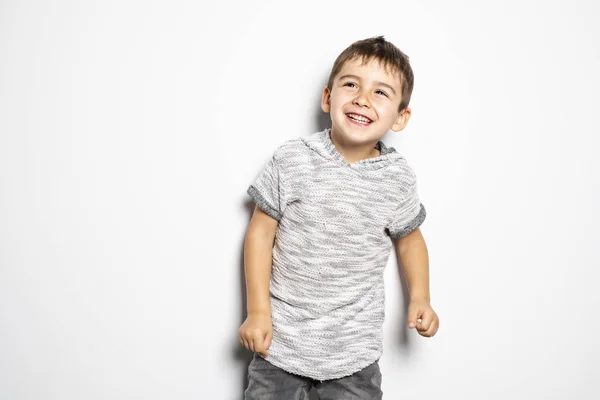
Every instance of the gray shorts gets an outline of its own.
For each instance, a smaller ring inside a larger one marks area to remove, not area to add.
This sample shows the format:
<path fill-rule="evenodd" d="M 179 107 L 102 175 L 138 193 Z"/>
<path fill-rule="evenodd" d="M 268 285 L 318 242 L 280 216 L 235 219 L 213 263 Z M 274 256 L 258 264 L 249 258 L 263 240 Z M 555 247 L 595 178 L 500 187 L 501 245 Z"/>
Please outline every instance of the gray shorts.
<path fill-rule="evenodd" d="M 349 376 L 337 379 L 321 381 L 289 373 L 273 365 L 255 353 L 253 358 L 248 368 L 248 386 L 244 393 L 244 399 L 249 400 L 301 400 L 308 399 L 308 393 L 312 388 L 318 395 L 320 400 L 373 400 L 382 399 L 381 382 L 381 376 L 378 361 Z"/>

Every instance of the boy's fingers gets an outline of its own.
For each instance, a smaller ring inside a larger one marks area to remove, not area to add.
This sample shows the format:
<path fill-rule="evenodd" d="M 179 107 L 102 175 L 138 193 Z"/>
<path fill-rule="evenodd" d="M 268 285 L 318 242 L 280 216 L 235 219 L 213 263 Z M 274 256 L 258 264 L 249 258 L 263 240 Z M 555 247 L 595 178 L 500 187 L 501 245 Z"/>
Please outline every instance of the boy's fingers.
<path fill-rule="evenodd" d="M 247 337 L 248 349 L 254 352 L 255 350 L 254 341 L 250 336 L 248 339 Z"/>
<path fill-rule="evenodd" d="M 434 336 L 438 329 L 438 323 L 439 322 L 435 321 L 430 325 L 432 326 L 428 329 L 427 333 L 429 337 Z"/>
<path fill-rule="evenodd" d="M 272 334 L 271 332 L 267 332 L 264 337 L 262 341 L 262 343 L 258 338 L 255 342 L 255 346 L 256 352 L 266 357 L 268 356 L 268 349 L 270 346 L 272 338 Z"/>
<path fill-rule="evenodd" d="M 423 325 L 422 329 L 419 329 L 419 333 L 423 336 L 428 337 L 434 336 L 437 331 L 439 326 L 439 319 L 434 315 L 436 314 L 432 314 L 432 315 L 428 317 L 427 326 Z"/>
<path fill-rule="evenodd" d="M 266 352 L 267 348 L 264 345 L 264 339 L 259 338 L 255 338 L 253 342 L 253 347 L 255 352 L 260 354 L 264 356 L 266 356 Z"/>
<path fill-rule="evenodd" d="M 408 318 L 409 328 L 413 328 L 417 327 L 419 315 L 420 312 L 418 308 L 414 307 L 415 308 L 409 308 L 408 313 Z"/>
<path fill-rule="evenodd" d="M 264 349 L 262 350 L 256 352 L 264 357 L 268 357 L 268 351 Z"/>
<path fill-rule="evenodd" d="M 434 336 L 437 331 L 438 327 L 438 323 L 437 321 L 433 321 L 428 329 L 422 332 L 418 332 L 423 336 L 426 337 L 430 337 Z"/>
<path fill-rule="evenodd" d="M 424 313 L 423 318 L 422 316 L 421 321 L 417 328 L 418 328 L 419 331 L 426 331 L 430 328 L 432 320 L 432 315 L 431 317 L 430 313 Z"/>

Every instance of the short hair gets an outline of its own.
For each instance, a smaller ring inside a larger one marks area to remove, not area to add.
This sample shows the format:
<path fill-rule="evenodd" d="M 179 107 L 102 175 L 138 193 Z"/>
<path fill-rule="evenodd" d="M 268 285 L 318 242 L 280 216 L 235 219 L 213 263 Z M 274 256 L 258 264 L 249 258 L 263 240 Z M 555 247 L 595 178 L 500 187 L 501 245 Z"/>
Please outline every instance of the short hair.
<path fill-rule="evenodd" d="M 335 78 L 346 62 L 357 59 L 361 59 L 363 64 L 375 60 L 381 63 L 387 71 L 396 74 L 400 77 L 401 89 L 401 102 L 398 110 L 401 111 L 408 107 L 414 84 L 414 77 L 412 69 L 409 62 L 409 57 L 382 36 L 378 36 L 357 41 L 353 43 L 348 47 L 338 56 L 333 65 L 327 84 L 328 89 L 331 90 Z"/>

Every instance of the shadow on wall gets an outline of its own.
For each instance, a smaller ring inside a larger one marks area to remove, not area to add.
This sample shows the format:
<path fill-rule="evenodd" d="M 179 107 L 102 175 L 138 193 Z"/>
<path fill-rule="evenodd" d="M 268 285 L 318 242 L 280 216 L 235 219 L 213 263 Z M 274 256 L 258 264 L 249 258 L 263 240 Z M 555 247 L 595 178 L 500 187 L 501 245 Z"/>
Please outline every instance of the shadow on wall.
<path fill-rule="evenodd" d="M 313 113 L 314 123 L 313 127 L 313 132 L 319 132 L 331 126 L 331 122 L 330 115 L 322 110 L 320 105 L 321 103 L 322 91 L 325 87 L 327 83 L 326 78 L 321 86 L 321 91 L 317 92 L 318 96 L 315 100 L 315 112 Z"/>
<path fill-rule="evenodd" d="M 400 314 L 394 317 L 394 325 L 396 328 L 394 331 L 394 337 L 397 338 L 399 349 L 389 349 L 392 350 L 401 350 L 401 356 L 409 354 L 411 350 L 411 333 L 408 327 L 408 307 L 410 300 L 408 286 L 405 276 L 400 272 L 401 266 L 396 255 L 396 262 L 399 272 L 399 278 L 401 287 L 402 299 L 403 303 L 398 309 Z"/>
<path fill-rule="evenodd" d="M 410 349 L 410 337 L 406 322 L 407 318 L 407 309 L 409 298 L 407 284 L 403 274 L 399 274 L 402 288 L 403 300 L 403 305 L 400 309 L 400 315 L 396 317 L 396 325 L 398 329 L 395 333 L 395 337 L 399 340 L 398 344 L 401 351 L 405 354 L 409 353 Z M 241 397 L 243 400 L 243 393 L 248 385 L 247 367 L 252 359 L 252 353 L 240 345 L 237 336 L 237 331 L 234 346 L 234 356 L 236 360 L 245 366 L 243 376 L 241 380 L 242 384 Z M 239 265 L 240 277 L 239 282 L 242 302 L 240 315 L 239 326 L 243 323 L 246 317 L 246 292 L 244 268 L 244 243 L 245 233 L 244 231 L 239 257 Z M 321 91 L 319 91 L 315 102 L 316 106 L 313 115 L 314 120 L 313 129 L 310 133 L 321 131 L 331 126 L 331 122 L 329 114 L 323 112 L 320 106 L 321 98 Z M 243 204 L 248 216 L 247 220 L 250 221 L 255 207 L 253 202 L 246 197 Z M 315 391 L 311 389 L 307 400 L 319 400 Z M 325 87 L 327 80 L 324 78 L 321 88 Z"/>

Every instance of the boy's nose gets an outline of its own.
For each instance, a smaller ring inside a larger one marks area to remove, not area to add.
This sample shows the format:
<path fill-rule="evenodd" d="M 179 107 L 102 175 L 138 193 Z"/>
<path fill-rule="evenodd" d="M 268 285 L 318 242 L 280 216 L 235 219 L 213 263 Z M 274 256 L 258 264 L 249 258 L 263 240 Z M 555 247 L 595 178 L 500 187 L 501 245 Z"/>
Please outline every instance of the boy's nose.
<path fill-rule="evenodd" d="M 355 105 L 362 106 L 370 107 L 370 102 L 368 97 L 365 92 L 361 91 L 359 92 L 358 92 L 353 102 Z"/>

